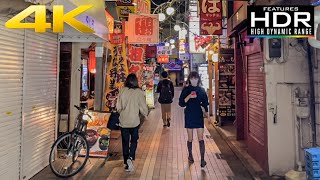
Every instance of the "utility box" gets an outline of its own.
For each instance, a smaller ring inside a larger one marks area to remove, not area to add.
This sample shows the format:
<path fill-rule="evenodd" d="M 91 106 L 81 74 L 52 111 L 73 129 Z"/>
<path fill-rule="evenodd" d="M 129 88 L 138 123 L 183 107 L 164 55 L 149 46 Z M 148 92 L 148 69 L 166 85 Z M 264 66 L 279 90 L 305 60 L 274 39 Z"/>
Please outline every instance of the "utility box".
<path fill-rule="evenodd" d="M 272 58 L 280 58 L 281 56 L 281 39 L 270 39 L 268 40 L 269 42 L 269 57 Z"/>

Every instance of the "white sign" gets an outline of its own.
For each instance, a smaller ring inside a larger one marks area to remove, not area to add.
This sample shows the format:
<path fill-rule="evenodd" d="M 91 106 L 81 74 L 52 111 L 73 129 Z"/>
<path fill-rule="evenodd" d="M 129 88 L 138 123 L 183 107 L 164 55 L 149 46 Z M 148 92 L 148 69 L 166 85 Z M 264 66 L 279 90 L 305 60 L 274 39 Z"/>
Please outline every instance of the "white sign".
<path fill-rule="evenodd" d="M 157 46 L 157 54 L 160 55 L 171 55 L 172 54 L 172 50 L 170 46 Z"/>
<path fill-rule="evenodd" d="M 185 54 L 179 54 L 179 59 L 182 61 L 189 61 L 190 57 L 188 53 L 183 53 Z"/>

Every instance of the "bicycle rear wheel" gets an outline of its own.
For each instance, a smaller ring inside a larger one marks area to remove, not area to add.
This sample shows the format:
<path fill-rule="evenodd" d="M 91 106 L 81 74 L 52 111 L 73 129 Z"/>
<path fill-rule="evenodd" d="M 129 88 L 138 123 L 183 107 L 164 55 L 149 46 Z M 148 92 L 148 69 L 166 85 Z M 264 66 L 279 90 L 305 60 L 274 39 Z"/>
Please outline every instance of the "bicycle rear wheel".
<path fill-rule="evenodd" d="M 82 135 L 75 133 L 66 133 L 58 138 L 52 146 L 49 158 L 49 164 L 52 171 L 56 176 L 65 178 L 73 176 L 79 172 L 85 165 L 89 157 L 89 146 L 86 138 Z"/>

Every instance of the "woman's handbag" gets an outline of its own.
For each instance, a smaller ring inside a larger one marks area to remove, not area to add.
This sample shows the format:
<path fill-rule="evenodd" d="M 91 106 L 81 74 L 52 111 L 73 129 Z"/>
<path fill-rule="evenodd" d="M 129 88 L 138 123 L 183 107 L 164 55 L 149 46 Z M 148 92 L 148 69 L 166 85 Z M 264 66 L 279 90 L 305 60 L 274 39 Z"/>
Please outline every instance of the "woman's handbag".
<path fill-rule="evenodd" d="M 112 111 L 110 116 L 109 119 L 107 126 L 108 129 L 113 130 L 119 130 L 120 128 L 120 124 L 119 120 L 120 114 L 118 112 L 114 111 Z"/>

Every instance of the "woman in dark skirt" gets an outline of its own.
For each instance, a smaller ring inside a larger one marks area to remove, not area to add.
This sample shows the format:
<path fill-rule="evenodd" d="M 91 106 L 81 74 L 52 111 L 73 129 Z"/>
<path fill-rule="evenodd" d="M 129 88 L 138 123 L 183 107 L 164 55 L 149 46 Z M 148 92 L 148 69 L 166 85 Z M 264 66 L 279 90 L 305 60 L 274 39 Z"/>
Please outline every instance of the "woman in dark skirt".
<path fill-rule="evenodd" d="M 183 89 L 179 99 L 179 104 L 181 107 L 185 107 L 185 128 L 187 129 L 188 137 L 187 145 L 189 154 L 188 160 L 192 163 L 194 162 L 192 151 L 193 130 L 196 129 L 199 142 L 200 151 L 201 157 L 201 166 L 203 169 L 206 165 L 206 161 L 204 159 L 205 150 L 205 146 L 203 138 L 204 128 L 204 118 L 210 119 L 208 115 L 208 98 L 204 88 L 201 87 L 201 80 L 199 74 L 196 72 L 190 72 L 189 76 L 187 81 L 189 85 Z"/>

